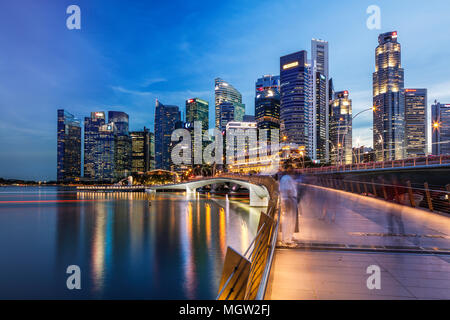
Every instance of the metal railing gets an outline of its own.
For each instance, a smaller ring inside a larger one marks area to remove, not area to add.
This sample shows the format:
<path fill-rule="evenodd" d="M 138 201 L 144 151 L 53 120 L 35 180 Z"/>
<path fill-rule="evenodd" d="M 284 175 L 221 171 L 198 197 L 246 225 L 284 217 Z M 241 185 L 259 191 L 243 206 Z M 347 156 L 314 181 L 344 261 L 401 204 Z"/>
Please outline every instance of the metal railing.
<path fill-rule="evenodd" d="M 278 183 L 272 178 L 268 177 L 254 176 L 248 177 L 232 175 L 226 175 L 226 177 L 237 179 L 244 179 L 248 182 L 264 186 L 268 191 L 270 195 L 269 203 L 267 213 L 261 213 L 256 235 L 243 255 L 228 247 L 227 249 L 222 276 L 217 297 L 218 300 L 263 300 L 270 272 L 271 265 L 277 237 L 280 217 L 278 197 Z"/>
<path fill-rule="evenodd" d="M 382 179 L 377 181 L 373 180 L 369 181 L 351 180 L 317 176 L 313 179 L 309 179 L 308 183 L 334 189 L 383 199 L 391 202 L 416 208 L 423 208 L 428 210 L 450 214 L 450 183 L 444 187 L 440 186 L 435 186 L 429 185 L 426 181 L 423 185 L 418 183 L 413 184 L 409 181 L 402 183 L 397 183 L 393 184 L 385 183 Z"/>
<path fill-rule="evenodd" d="M 300 169 L 301 173 L 326 173 L 343 172 L 365 170 L 385 169 L 392 168 L 414 167 L 434 165 L 450 164 L 450 155 L 433 156 L 428 156 L 416 158 L 411 158 L 400 160 L 393 160 L 378 162 L 347 164 L 342 165 L 325 167 L 315 168 L 310 168 Z"/>

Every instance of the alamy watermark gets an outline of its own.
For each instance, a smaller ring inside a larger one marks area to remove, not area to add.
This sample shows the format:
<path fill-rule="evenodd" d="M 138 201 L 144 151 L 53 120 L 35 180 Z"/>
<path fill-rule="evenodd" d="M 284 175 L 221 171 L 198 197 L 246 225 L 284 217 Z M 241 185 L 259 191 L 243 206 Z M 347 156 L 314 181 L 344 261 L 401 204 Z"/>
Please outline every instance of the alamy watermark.
<path fill-rule="evenodd" d="M 203 133 L 201 121 L 194 121 L 193 130 L 183 129 L 176 129 L 171 136 L 171 140 L 174 144 L 171 153 L 172 162 L 176 165 L 198 165 L 207 164 L 211 165 L 216 164 L 221 165 L 225 163 L 229 165 L 245 162 L 253 162 L 264 161 L 278 168 L 279 162 L 279 152 L 281 149 L 279 134 L 279 129 L 274 129 L 270 130 L 253 128 L 228 128 L 224 133 L 215 127 L 212 138 L 207 131 Z"/>

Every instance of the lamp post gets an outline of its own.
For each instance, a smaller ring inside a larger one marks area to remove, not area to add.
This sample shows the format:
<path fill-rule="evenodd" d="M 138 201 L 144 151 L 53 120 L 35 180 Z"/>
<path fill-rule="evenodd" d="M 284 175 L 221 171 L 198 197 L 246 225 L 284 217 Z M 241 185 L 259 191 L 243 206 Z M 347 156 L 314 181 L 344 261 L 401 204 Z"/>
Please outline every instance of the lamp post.
<path fill-rule="evenodd" d="M 347 136 L 349 128 L 353 127 L 352 126 L 353 120 L 360 115 L 368 111 L 371 111 L 376 112 L 377 110 L 377 109 L 374 105 L 373 107 L 366 109 L 363 110 L 359 112 L 350 119 L 350 124 L 348 125 L 347 126 L 346 130 L 342 138 L 342 142 L 341 144 L 343 149 L 344 149 L 345 137 Z M 342 164 L 342 160 L 341 158 L 341 162 Z M 339 129 L 338 130 L 339 132 Z"/>

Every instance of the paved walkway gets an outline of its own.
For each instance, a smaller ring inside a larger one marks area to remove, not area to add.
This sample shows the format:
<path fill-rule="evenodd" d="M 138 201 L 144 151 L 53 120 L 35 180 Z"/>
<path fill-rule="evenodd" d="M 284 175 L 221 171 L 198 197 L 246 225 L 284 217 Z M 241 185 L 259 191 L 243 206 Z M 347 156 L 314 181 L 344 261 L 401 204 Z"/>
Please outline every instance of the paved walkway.
<path fill-rule="evenodd" d="M 296 234 L 294 248 L 276 250 L 267 292 L 266 299 L 450 299 L 450 230 L 450 218 L 421 210 L 396 205 L 379 200 L 322 188 L 307 188 L 301 203 L 300 232 Z M 369 265 L 378 265 L 381 271 L 381 290 L 368 290 L 366 282 L 369 275 L 366 271 Z M 433 252 L 440 254 L 427 254 Z"/>
<path fill-rule="evenodd" d="M 364 253 L 313 251 L 308 252 L 291 249 L 277 249 L 275 255 L 265 299 L 272 300 L 370 300 L 382 299 L 386 300 L 401 299 L 450 299 L 450 256 L 421 255 L 411 254 Z M 381 290 L 369 290 L 366 283 L 369 276 L 366 272 L 369 265 L 378 265 L 381 270 Z"/>

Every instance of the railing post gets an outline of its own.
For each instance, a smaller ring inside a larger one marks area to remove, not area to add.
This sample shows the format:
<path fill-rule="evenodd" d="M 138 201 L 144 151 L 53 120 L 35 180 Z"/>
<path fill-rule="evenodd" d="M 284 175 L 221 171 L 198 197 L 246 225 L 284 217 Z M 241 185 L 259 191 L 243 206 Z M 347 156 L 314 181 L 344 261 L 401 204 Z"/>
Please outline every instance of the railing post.
<path fill-rule="evenodd" d="M 450 193 L 449 195 L 450 191 L 450 184 L 447 184 L 446 187 L 447 193 L 448 191 L 447 195 L 447 199 L 449 203 L 450 206 Z"/>
<path fill-rule="evenodd" d="M 429 186 L 427 182 L 424 183 L 425 192 L 427 200 L 428 206 L 431 212 L 432 210 L 433 212 L 433 207 L 430 193 L 429 188 Z"/>
<path fill-rule="evenodd" d="M 350 189 L 353 194 L 354 192 L 354 190 L 353 181 L 348 182 L 350 183 Z"/>
<path fill-rule="evenodd" d="M 361 194 L 361 190 L 359 182 L 356 183 L 357 189 L 358 194 Z"/>
<path fill-rule="evenodd" d="M 373 194 L 376 198 L 377 196 L 376 187 L 374 183 L 374 182 L 373 178 L 371 181 L 372 183 Z"/>
<path fill-rule="evenodd" d="M 364 192 L 367 196 L 368 195 L 368 191 L 366 182 L 363 182 Z"/>
<path fill-rule="evenodd" d="M 412 190 L 411 183 L 409 180 L 406 182 L 409 196 L 411 206 L 414 208 L 416 207 L 415 201 Z"/>
<path fill-rule="evenodd" d="M 384 183 L 384 179 L 382 182 L 382 189 L 384 198 L 387 202 L 388 198 L 386 188 Z"/>

